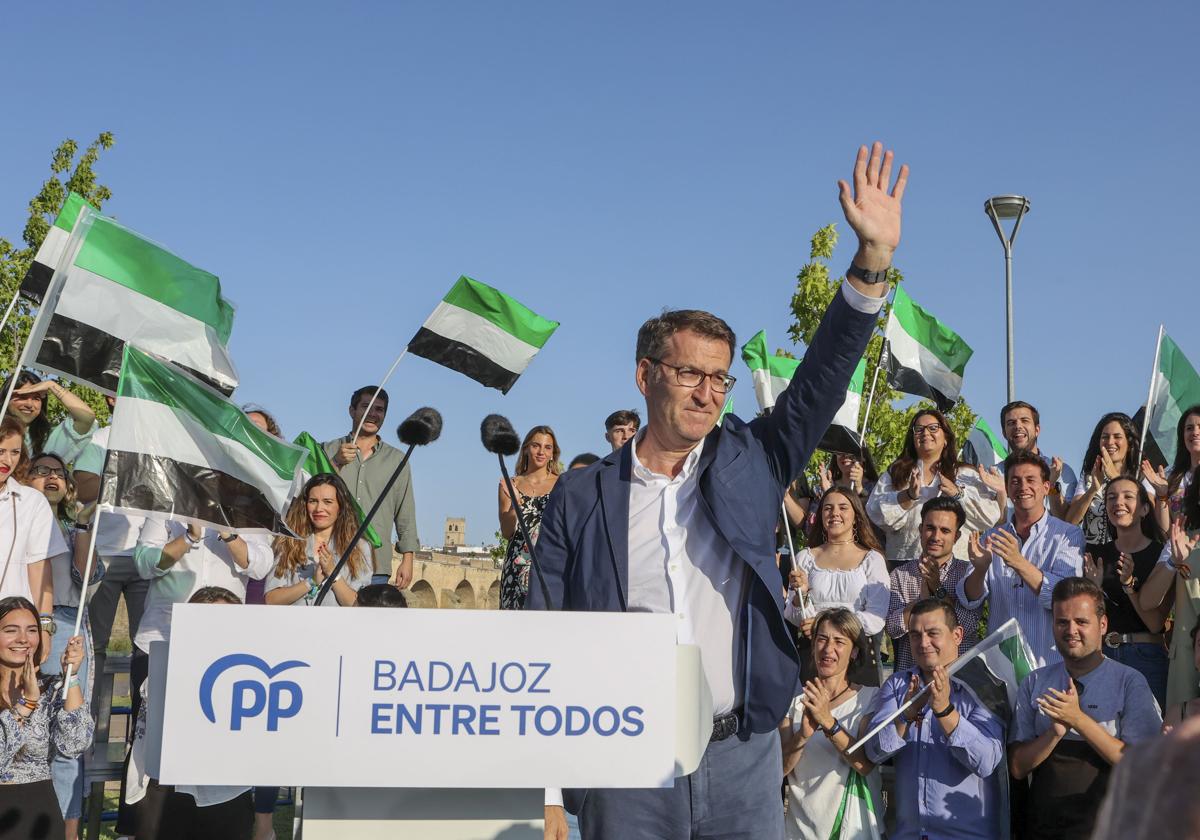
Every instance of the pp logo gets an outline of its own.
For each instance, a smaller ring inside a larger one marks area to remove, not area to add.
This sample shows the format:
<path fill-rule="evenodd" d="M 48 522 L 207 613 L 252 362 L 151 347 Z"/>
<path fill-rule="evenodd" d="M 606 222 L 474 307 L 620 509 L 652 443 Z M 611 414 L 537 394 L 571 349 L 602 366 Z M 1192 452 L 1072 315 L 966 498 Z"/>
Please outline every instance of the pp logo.
<path fill-rule="evenodd" d="M 234 653 L 214 661 L 203 674 L 199 689 L 199 699 L 202 712 L 210 722 L 217 723 L 212 696 L 215 683 L 224 672 L 237 666 L 249 666 L 264 674 L 266 685 L 262 679 L 242 679 L 232 682 L 230 708 L 230 730 L 241 731 L 243 721 L 266 713 L 266 731 L 278 731 L 279 721 L 297 715 L 304 700 L 302 690 L 298 683 L 290 680 L 275 680 L 276 675 L 293 668 L 310 666 L 306 663 L 291 659 L 273 667 L 260 658 L 249 654 Z"/>

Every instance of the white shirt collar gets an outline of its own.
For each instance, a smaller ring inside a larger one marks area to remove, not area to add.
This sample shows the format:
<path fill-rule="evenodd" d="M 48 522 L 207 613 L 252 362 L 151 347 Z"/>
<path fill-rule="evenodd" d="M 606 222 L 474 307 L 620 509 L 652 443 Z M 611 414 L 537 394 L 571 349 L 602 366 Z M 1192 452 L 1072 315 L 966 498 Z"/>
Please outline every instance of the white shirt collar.
<path fill-rule="evenodd" d="M 684 460 L 683 466 L 678 476 L 674 480 L 667 476 L 656 473 L 642 463 L 638 457 L 637 448 L 643 440 L 646 434 L 647 428 L 643 427 L 636 435 L 631 447 L 632 467 L 632 476 L 644 483 L 657 479 L 662 479 L 684 481 L 691 477 L 699 460 L 705 444 L 706 438 L 701 440 L 689 453 Z"/>
<path fill-rule="evenodd" d="M 7 499 L 10 493 L 18 498 L 22 498 L 24 493 L 30 489 L 14 479 L 10 475 L 0 490 L 0 499 Z"/>

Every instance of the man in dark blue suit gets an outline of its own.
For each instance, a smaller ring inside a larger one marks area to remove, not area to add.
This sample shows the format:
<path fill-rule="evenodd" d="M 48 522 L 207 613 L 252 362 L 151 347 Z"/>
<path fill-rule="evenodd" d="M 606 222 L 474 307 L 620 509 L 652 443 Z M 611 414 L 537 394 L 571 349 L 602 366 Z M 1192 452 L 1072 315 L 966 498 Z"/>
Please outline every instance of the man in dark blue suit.
<path fill-rule="evenodd" d="M 904 166 L 889 193 L 893 156 L 878 143 L 857 153 L 852 186 L 839 180 L 841 205 L 859 243 L 852 265 L 792 380 L 770 414 L 747 423 L 732 415 L 716 424 L 733 377 L 729 375 L 736 339 L 724 320 L 697 310 L 672 311 L 647 321 L 638 333 L 635 380 L 646 401 L 647 424 L 631 442 L 592 466 L 561 477 L 547 504 L 537 545 L 538 559 L 548 586 L 550 604 L 531 586 L 526 608 L 601 611 L 650 611 L 676 614 L 678 642 L 698 645 L 714 704 L 714 734 L 697 770 L 667 789 L 565 791 L 566 806 L 579 815 L 584 840 L 727 838 L 781 839 L 783 828 L 779 788 L 783 775 L 777 729 L 797 691 L 798 655 L 781 613 L 782 595 L 774 551 L 774 533 L 784 490 L 802 470 L 842 402 L 853 371 L 862 355 L 889 286 L 883 279 L 900 239 L 901 203 L 908 173 Z M 546 836 L 566 838 L 566 819 L 552 790 L 547 794 Z"/>

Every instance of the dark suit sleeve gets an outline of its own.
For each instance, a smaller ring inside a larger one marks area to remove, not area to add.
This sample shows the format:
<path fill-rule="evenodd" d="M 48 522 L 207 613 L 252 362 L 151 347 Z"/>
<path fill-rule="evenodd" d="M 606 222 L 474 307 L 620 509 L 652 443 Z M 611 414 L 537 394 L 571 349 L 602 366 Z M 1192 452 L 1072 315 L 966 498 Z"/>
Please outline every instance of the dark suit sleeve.
<path fill-rule="evenodd" d="M 857 311 L 845 300 L 843 291 L 838 289 L 800 365 L 770 414 L 751 423 L 754 434 L 761 440 L 778 482 L 785 487 L 801 473 L 844 400 L 851 377 L 865 350 L 878 316 Z"/>
<path fill-rule="evenodd" d="M 529 610 L 552 610 L 569 608 L 564 601 L 566 576 L 569 554 L 566 524 L 566 501 L 565 482 L 560 478 L 551 492 L 544 511 L 535 547 L 537 563 L 545 580 L 551 599 L 551 604 L 546 604 L 535 570 L 530 570 L 529 588 L 524 609 Z"/>

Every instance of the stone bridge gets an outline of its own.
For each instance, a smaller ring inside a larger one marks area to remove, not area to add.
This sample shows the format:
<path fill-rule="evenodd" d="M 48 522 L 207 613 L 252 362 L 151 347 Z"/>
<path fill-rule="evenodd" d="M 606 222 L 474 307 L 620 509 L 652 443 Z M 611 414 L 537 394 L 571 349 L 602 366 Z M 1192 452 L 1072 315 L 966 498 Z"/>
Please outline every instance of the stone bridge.
<path fill-rule="evenodd" d="M 409 606 L 419 608 L 470 609 L 499 609 L 500 567 L 491 558 L 474 555 L 466 556 L 440 552 L 418 551 L 414 559 L 413 579 L 405 594 Z"/>

